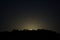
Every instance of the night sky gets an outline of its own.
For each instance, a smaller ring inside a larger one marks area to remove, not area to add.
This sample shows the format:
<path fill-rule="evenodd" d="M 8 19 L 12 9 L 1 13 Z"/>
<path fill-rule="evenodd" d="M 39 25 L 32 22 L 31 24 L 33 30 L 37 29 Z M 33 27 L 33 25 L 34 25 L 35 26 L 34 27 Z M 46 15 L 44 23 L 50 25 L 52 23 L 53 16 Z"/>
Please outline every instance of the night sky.
<path fill-rule="evenodd" d="M 31 0 L 33 1 L 29 0 L 31 1 L 27 0 L 29 1 L 25 0 L 27 1 L 22 0 L 16 1 L 18 0 L 4 0 L 0 1 L 0 31 L 10 31 L 14 29 L 22 30 L 25 29 L 35 29 L 33 30 L 39 29 L 43 29 L 52 30 L 60 33 L 60 23 L 59 25 L 60 21 L 60 15 L 59 13 L 60 5 L 59 6 L 60 3 L 56 0 L 55 1 L 49 0 L 50 1 L 46 0 L 35 1 Z"/>

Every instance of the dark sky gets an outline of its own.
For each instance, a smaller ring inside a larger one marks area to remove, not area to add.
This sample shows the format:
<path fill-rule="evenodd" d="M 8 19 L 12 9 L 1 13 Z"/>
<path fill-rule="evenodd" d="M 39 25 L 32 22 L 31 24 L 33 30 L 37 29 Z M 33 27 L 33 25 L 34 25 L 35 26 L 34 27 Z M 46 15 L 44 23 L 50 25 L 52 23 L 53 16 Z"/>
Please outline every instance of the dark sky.
<path fill-rule="evenodd" d="M 52 30 L 58 32 L 60 32 L 60 23 L 59 25 L 60 21 L 60 16 L 59 12 L 60 4 L 59 6 L 60 3 L 56 0 L 55 1 L 49 0 L 50 1 L 46 0 L 41 0 L 43 1 L 39 0 L 41 1 L 35 1 L 31 0 L 33 1 L 29 0 L 31 1 L 27 0 L 29 1 L 25 0 L 27 1 L 21 0 L 16 1 L 18 0 L 3 0 L 1 1 L 0 2 L 0 31 L 10 31 L 14 29 L 18 29 L 18 30 L 22 29 L 20 30 L 25 29 L 45 29 Z"/>

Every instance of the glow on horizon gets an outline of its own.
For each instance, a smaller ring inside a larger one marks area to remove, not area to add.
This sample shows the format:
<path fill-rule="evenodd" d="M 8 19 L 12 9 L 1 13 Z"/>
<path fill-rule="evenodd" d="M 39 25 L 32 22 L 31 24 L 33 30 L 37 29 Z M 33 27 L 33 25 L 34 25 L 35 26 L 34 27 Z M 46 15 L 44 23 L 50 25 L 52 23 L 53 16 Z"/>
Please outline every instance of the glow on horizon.
<path fill-rule="evenodd" d="M 18 31 L 19 30 L 26 30 L 24 29 L 29 30 L 34 30 L 41 29 L 43 28 L 39 26 L 43 25 L 39 23 L 38 19 L 27 19 L 20 21 L 22 22 L 20 27 L 20 25 L 17 26 Z"/>

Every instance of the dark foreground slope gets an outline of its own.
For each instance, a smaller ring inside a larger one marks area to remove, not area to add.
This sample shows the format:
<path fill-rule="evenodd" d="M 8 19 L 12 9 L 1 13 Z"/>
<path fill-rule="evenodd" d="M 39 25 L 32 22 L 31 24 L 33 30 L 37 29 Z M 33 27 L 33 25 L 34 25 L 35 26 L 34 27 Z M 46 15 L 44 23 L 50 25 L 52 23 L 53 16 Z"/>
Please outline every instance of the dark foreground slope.
<path fill-rule="evenodd" d="M 9 39 L 7 40 L 12 39 L 22 39 L 23 40 L 24 38 L 29 40 L 29 39 L 33 38 L 34 39 L 45 39 L 43 40 L 48 39 L 48 40 L 51 39 L 49 40 L 55 39 L 56 40 L 60 39 L 60 34 L 53 31 L 47 30 L 41 30 L 37 29 L 39 30 L 21 30 L 23 31 L 14 30 L 11 32 L 0 32 L 0 35 L 2 38 L 5 37 Z"/>

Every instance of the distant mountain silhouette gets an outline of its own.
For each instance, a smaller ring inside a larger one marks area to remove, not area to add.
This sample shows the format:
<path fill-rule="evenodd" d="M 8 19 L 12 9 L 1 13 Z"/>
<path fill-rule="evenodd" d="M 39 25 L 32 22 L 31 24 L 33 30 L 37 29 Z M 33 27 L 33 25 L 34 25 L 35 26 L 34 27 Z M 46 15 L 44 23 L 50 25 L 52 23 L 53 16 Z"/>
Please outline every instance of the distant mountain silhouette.
<path fill-rule="evenodd" d="M 45 39 L 60 39 L 60 34 L 50 30 L 44 30 L 44 29 L 42 29 L 40 30 L 39 28 L 38 30 L 20 30 L 20 31 L 19 30 L 14 30 L 10 32 L 0 32 L 0 33 L 4 33 L 4 34 L 0 34 L 4 36 L 7 36 L 8 38 L 11 37 L 15 39 L 15 38 L 21 38 L 21 37 L 23 38 L 23 37 L 26 37 L 26 36 L 28 37 L 31 36 L 31 37 L 39 37 L 40 39 L 44 39 L 45 38 Z M 22 36 L 24 36 L 22 37 Z"/>

